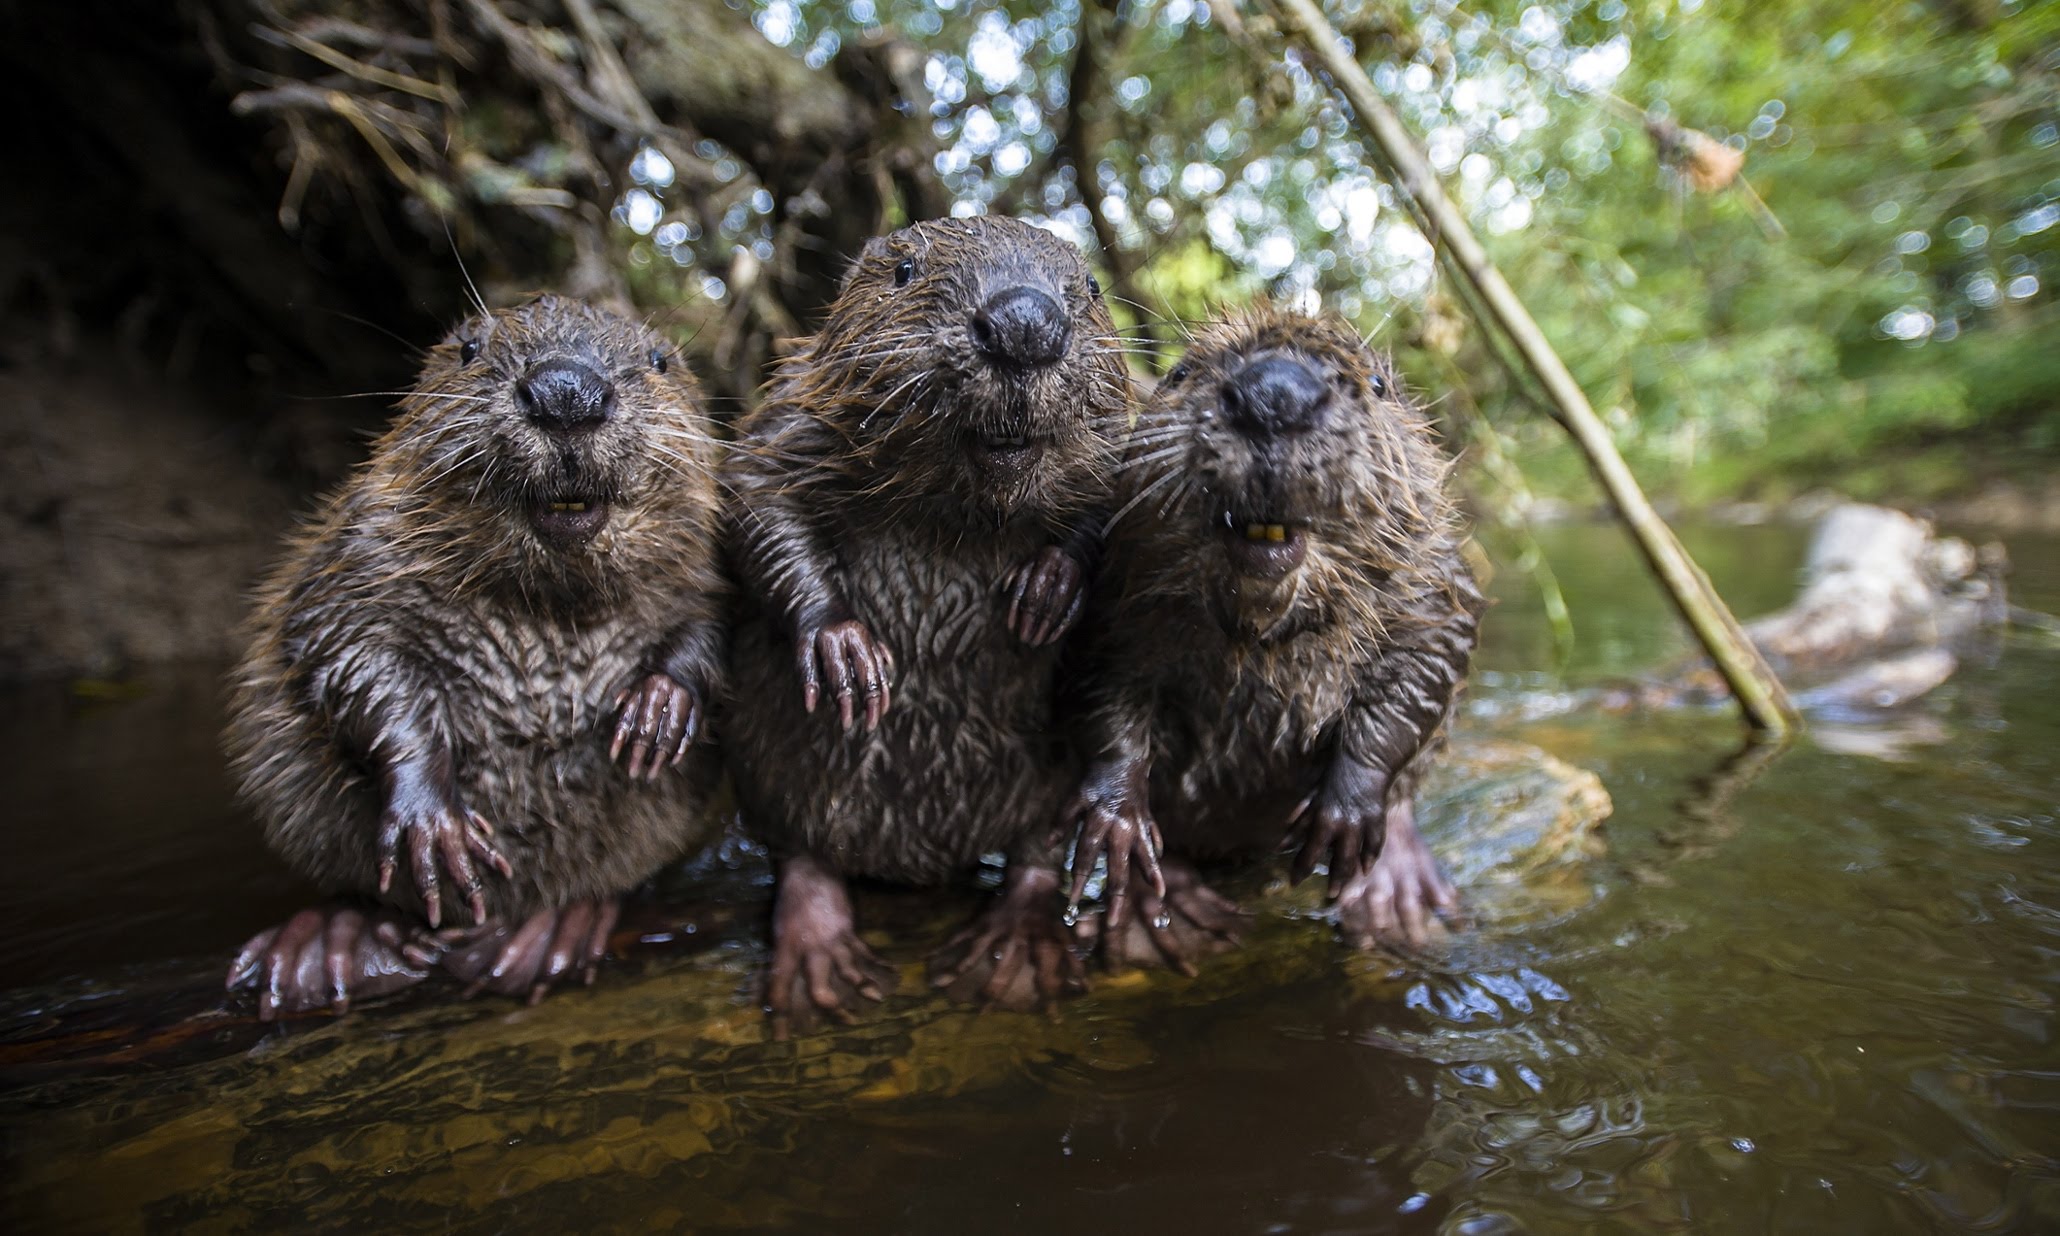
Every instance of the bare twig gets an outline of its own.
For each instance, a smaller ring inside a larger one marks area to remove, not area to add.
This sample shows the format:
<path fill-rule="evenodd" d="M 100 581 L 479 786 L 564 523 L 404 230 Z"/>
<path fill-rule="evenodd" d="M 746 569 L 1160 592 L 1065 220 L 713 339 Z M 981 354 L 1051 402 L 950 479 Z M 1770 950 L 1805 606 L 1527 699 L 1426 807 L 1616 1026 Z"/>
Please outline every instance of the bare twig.
<path fill-rule="evenodd" d="M 438 55 L 438 48 L 432 40 L 413 38 L 393 32 L 376 29 L 338 17 L 317 17 L 302 23 L 297 30 L 302 36 L 326 44 L 343 44 L 371 50 L 387 51 L 404 57 L 432 58 Z"/>
<path fill-rule="evenodd" d="M 366 82 L 433 101 L 447 107 L 455 107 L 458 101 L 441 86 L 389 70 L 365 64 L 296 31 L 259 27 L 254 32 L 262 39 L 291 47 L 333 68 Z"/>
<path fill-rule="evenodd" d="M 564 0 L 565 6 L 579 32 L 597 91 L 639 122 L 646 130 L 655 132 L 663 127 L 654 110 L 642 94 L 607 34 L 589 0 Z"/>
<path fill-rule="evenodd" d="M 406 160 L 392 143 L 396 138 L 426 155 L 433 153 L 419 129 L 419 120 L 405 112 L 341 90 L 326 90 L 307 85 L 289 84 L 265 90 L 244 92 L 231 101 L 231 114 L 242 116 L 271 111 L 315 111 L 334 115 L 346 121 L 357 132 L 394 179 L 429 204 L 442 208 L 444 195 L 433 192 L 423 174 Z M 289 192 L 297 214 L 299 192 L 289 184 Z"/>
<path fill-rule="evenodd" d="M 1661 583 L 1718 668 L 1753 728 L 1775 735 L 1787 733 L 1799 724 L 1799 716 L 1780 682 L 1745 635 L 1734 616 L 1643 493 L 1578 383 L 1472 233 L 1463 213 L 1450 201 L 1410 134 L 1312 0 L 1271 0 L 1286 29 L 1298 33 L 1302 47 L 1328 75 L 1333 88 L 1345 97 L 1380 154 L 1397 189 L 1415 202 L 1430 226 L 1432 242 L 1457 279 L 1471 286 L 1488 309 L 1490 322 L 1508 336 L 1547 393 Z"/>
<path fill-rule="evenodd" d="M 506 15 L 490 0 L 464 0 L 478 25 L 508 48 L 512 65 L 539 85 L 562 95 L 576 110 L 626 136 L 654 142 L 667 156 L 679 177 L 697 191 L 715 187 L 721 183 L 704 161 L 693 154 L 694 136 L 660 121 L 632 83 L 628 90 L 635 102 L 627 109 L 619 103 L 601 99 L 585 87 L 570 70 L 536 44 L 529 32 Z M 613 65 L 627 79 L 627 72 L 616 58 Z M 601 34 L 597 20 L 592 29 Z M 594 18 L 590 7 L 586 16 Z"/>

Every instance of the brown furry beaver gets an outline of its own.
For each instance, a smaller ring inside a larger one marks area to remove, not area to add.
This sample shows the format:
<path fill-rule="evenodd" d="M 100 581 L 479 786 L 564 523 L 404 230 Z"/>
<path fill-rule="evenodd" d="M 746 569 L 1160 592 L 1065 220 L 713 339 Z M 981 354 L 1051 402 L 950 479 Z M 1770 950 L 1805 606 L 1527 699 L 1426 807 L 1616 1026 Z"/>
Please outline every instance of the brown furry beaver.
<path fill-rule="evenodd" d="M 1410 796 L 1449 719 L 1474 643 L 1482 599 L 1461 557 L 1444 480 L 1449 464 L 1387 363 L 1339 320 L 1261 307 L 1201 332 L 1149 399 L 1127 449 L 1104 570 L 1080 639 L 1081 743 L 1089 768 L 1065 819 L 1079 823 L 1072 894 L 1076 905 L 1098 854 L 1108 855 L 1103 945 L 1112 960 L 1176 965 L 1235 940 L 1235 908 L 1200 883 L 1186 861 L 1272 851 L 1298 830 L 1297 879 L 1326 862 L 1342 928 L 1357 944 L 1397 933 L 1420 938 L 1430 909 L 1452 909 L 1454 893 L 1415 831 Z"/>
<path fill-rule="evenodd" d="M 635 322 L 577 301 L 548 296 L 469 320 L 430 352 L 417 382 L 368 460 L 297 537 L 257 594 L 248 652 L 234 676 L 227 747 L 242 793 L 274 848 L 299 872 L 354 903 L 307 911 L 252 940 L 230 970 L 229 987 L 255 986 L 261 1015 L 332 1005 L 418 981 L 434 959 L 485 987 L 535 997 L 568 971 L 593 975 L 623 894 L 696 840 L 712 768 L 693 744 L 721 677 L 723 585 L 717 547 L 716 453 L 699 387 L 660 337 Z M 427 933 L 462 908 L 480 926 L 469 933 Z"/>
<path fill-rule="evenodd" d="M 1051 728 L 1056 643 L 1077 616 L 1130 393 L 1113 325 L 1080 252 L 1056 235 L 1011 219 L 973 218 L 920 223 L 869 243 L 848 274 L 820 332 L 784 363 L 761 408 L 744 420 L 725 476 L 735 495 L 735 541 L 745 601 L 734 632 L 734 704 L 725 740 L 747 825 L 768 842 L 780 867 L 767 1001 L 775 1035 L 884 993 L 892 977 L 854 932 L 846 876 L 933 885 L 967 869 L 989 851 L 1011 851 L 1003 898 L 936 968 L 940 985 L 1014 1004 L 1049 998 L 1078 976 L 1059 917 L 1057 868 L 1044 853 L 1049 826 L 1073 780 Z"/>

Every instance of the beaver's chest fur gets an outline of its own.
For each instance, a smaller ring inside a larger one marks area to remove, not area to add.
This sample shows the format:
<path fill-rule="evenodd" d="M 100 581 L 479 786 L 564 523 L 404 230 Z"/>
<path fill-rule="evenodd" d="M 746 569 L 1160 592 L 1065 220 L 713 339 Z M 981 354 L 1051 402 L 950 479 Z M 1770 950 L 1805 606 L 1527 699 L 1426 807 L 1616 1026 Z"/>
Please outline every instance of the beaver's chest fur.
<path fill-rule="evenodd" d="M 912 882 L 933 882 L 1054 822 L 1072 771 L 1052 723 L 1056 651 L 1023 646 L 1006 628 L 998 586 L 1010 567 L 1048 541 L 1050 530 L 1028 520 L 1002 529 L 932 525 L 832 522 L 828 528 L 847 604 L 896 658 L 891 705 L 874 732 L 840 730 L 834 708 L 806 713 L 796 688 L 792 639 L 760 610 L 747 611 L 734 633 L 736 698 L 725 740 L 746 747 L 751 757 L 733 765 L 747 812 L 776 849 L 802 849 L 820 855 L 848 874 Z"/>

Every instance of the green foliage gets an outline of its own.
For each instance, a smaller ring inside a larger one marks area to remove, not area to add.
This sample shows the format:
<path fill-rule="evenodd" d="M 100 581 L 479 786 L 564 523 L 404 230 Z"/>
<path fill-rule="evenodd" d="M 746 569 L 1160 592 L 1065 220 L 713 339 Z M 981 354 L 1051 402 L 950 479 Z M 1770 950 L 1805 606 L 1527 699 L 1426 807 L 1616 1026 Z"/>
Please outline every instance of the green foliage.
<path fill-rule="evenodd" d="M 2060 5 L 1990 0 L 1760 4 L 1741 0 L 1333 1 L 1325 6 L 1423 143 L 1506 273 L 1614 427 L 1635 468 L 1651 487 L 1695 500 L 1918 472 L 1934 488 L 1995 463 L 2060 452 L 2060 354 L 2053 286 L 2060 277 Z M 1342 109 L 1251 3 L 1241 7 L 1249 47 L 1195 0 L 1127 0 L 1109 37 L 1091 0 L 1085 37 L 1109 39 L 1108 99 L 1068 98 L 1083 1 L 752 0 L 761 30 L 821 65 L 843 41 L 885 22 L 927 48 L 941 171 L 963 209 L 1034 214 L 1090 244 L 1092 206 L 1140 262 L 1144 298 L 1193 318 L 1260 291 L 1333 305 L 1387 342 L 1419 378 L 1456 370 L 1536 489 L 1587 498 L 1585 471 L 1473 329 L 1447 367 L 1425 352 L 1451 336 L 1428 329 L 1446 290 L 1432 254 Z M 1649 135 L 1644 119 L 1666 120 L 1744 153 L 1744 177 L 1780 225 L 1766 222 L 1745 189 L 1698 190 Z M 1114 135 L 1078 177 L 1056 155 L 1071 107 L 1104 107 Z M 1883 470 L 1883 460 L 1920 453 L 1924 467 Z"/>
<path fill-rule="evenodd" d="M 1668 169 L 1637 124 L 1579 94 L 1556 95 L 1549 120 L 1528 143 L 1548 155 L 1544 177 L 1562 182 L 1537 198 L 1530 226 L 1492 241 L 1498 259 L 1599 402 L 1622 407 L 1618 437 L 1647 483 L 1693 500 L 1868 478 L 1858 470 L 1921 447 L 1929 456 L 1924 485 L 1937 488 L 1941 464 L 1977 469 L 1996 444 L 1966 431 L 2055 418 L 2060 386 L 2035 341 L 2054 324 L 2050 283 L 2060 192 L 2050 37 L 2035 54 L 2021 27 L 2051 19 L 2001 11 L 1989 27 L 1953 27 L 1946 6 L 1823 3 L 1797 6 L 1606 4 L 1557 8 L 1567 45 L 1626 39 L 1631 54 L 1612 92 L 1745 151 L 1745 175 L 1786 228 L 1783 236 L 1761 228 L 1742 192 L 1698 193 Z M 1499 416 L 1523 444 L 1550 457 L 1562 451 L 1549 427 Z M 1543 484 L 1560 490 L 1577 470 L 1554 458 Z M 1521 30 L 1525 11 L 1510 5 L 1507 18 Z"/>

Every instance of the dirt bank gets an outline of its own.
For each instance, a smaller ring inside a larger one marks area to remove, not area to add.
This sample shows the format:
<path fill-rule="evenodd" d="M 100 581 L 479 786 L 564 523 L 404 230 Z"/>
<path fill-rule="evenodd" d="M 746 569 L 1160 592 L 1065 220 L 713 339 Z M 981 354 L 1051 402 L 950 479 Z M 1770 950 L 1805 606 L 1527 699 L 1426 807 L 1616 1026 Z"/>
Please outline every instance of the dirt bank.
<path fill-rule="evenodd" d="M 89 347 L 69 361 L 11 355 L 0 379 L 0 490 L 0 682 L 67 676 L 117 677 L 139 663 L 226 657 L 247 589 L 299 505 L 303 484 L 269 478 L 288 475 L 277 424 L 264 439 L 189 391 L 175 390 L 144 375 L 96 362 Z"/>

